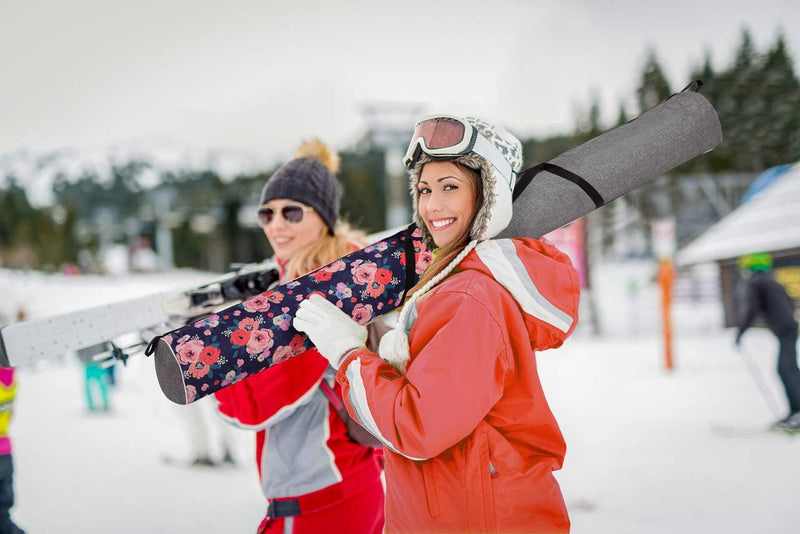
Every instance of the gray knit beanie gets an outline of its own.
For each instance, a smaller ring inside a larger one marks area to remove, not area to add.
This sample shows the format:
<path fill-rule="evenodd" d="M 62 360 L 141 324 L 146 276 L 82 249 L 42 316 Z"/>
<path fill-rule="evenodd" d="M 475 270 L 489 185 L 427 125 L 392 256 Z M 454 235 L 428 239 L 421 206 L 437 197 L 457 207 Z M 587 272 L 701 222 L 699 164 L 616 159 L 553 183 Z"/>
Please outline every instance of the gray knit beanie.
<path fill-rule="evenodd" d="M 285 164 L 272 175 L 263 188 L 260 202 L 261 206 L 274 199 L 291 199 L 312 207 L 320 216 L 327 225 L 329 234 L 333 234 L 339 212 L 342 194 L 342 189 L 334 173 L 338 171 L 339 156 L 318 139 L 315 139 L 301 144 L 294 159 Z"/>

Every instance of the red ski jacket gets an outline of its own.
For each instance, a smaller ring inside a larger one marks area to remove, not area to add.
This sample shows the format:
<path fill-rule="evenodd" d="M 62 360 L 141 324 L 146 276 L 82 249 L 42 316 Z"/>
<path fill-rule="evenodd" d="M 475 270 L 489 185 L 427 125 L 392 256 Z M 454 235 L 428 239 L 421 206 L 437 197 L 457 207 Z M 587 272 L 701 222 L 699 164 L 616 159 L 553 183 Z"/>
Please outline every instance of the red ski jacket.
<path fill-rule="evenodd" d="M 561 467 L 565 452 L 565 443 L 540 385 L 534 352 L 560 346 L 576 325 L 579 296 L 579 279 L 567 256 L 548 243 L 532 239 L 485 241 L 469 254 L 452 275 L 421 299 L 409 321 L 410 358 L 405 375 L 365 348 L 348 354 L 337 373 L 350 414 L 385 444 L 386 498 L 386 532 L 569 532 L 569 521 L 561 493 L 552 472 Z"/>
<path fill-rule="evenodd" d="M 328 362 L 315 350 L 309 350 L 281 364 L 254 375 L 215 393 L 219 411 L 223 418 L 237 427 L 256 431 L 256 458 L 263 492 L 267 499 L 306 497 L 306 506 L 301 498 L 300 507 L 305 512 L 329 506 L 345 500 L 379 479 L 381 472 L 379 460 L 382 451 L 356 444 L 348 436 L 346 427 L 319 387 L 321 380 L 333 381 L 333 372 L 328 370 Z M 334 383 L 336 393 L 342 394 L 340 387 Z"/>

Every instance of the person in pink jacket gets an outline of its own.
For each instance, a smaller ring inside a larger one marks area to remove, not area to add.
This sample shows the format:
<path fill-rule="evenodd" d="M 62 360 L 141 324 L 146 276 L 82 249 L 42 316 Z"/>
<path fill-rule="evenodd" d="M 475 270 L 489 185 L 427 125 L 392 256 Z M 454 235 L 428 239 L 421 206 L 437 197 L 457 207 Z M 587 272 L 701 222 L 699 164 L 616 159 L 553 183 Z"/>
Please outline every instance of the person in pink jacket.
<path fill-rule="evenodd" d="M 326 300 L 315 295 L 303 302 L 293 323 L 306 334 L 337 371 L 349 413 L 384 444 L 386 483 L 386 532 L 569 532 L 568 514 L 553 471 L 561 467 L 565 452 L 564 440 L 542 390 L 537 371 L 535 352 L 560 346 L 576 326 L 579 295 L 579 279 L 567 256 L 544 241 L 533 239 L 492 239 L 510 222 L 513 187 L 522 162 L 520 142 L 503 129 L 472 117 L 434 116 L 419 122 L 404 162 L 410 170 L 415 221 L 435 248 L 435 258 L 417 285 L 408 292 L 396 328 L 383 337 L 378 354 L 365 349 L 365 330 Z"/>
<path fill-rule="evenodd" d="M 15 369 L 8 367 L 0 367 L 0 534 L 24 534 L 23 530 L 13 522 L 10 516 L 10 510 L 14 504 L 12 444 L 8 434 L 8 428 L 13 412 L 13 405 L 17 392 L 17 384 L 15 380 Z"/>

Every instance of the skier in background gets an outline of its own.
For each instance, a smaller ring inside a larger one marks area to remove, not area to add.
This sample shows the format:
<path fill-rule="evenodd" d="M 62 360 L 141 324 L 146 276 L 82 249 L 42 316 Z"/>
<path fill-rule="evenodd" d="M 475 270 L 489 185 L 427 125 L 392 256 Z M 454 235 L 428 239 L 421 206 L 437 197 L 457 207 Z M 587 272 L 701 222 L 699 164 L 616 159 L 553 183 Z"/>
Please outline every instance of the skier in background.
<path fill-rule="evenodd" d="M 187 461 L 194 467 L 217 467 L 227 465 L 235 466 L 234 445 L 230 427 L 219 419 L 214 412 L 217 410 L 205 398 L 185 406 L 180 406 L 180 419 L 186 431 L 193 457 Z M 175 459 L 165 455 L 165 463 L 176 463 Z M 212 446 L 215 442 L 219 444 L 219 450 Z M 219 458 L 215 457 L 218 452 Z"/>
<path fill-rule="evenodd" d="M 258 533 L 331 534 L 376 534 L 382 532 L 384 499 L 380 463 L 382 451 L 357 440 L 357 434 L 339 413 L 341 389 L 334 379 L 334 371 L 316 349 L 311 349 L 278 365 L 258 373 L 215 393 L 219 410 L 224 419 L 242 428 L 256 430 L 256 458 L 263 492 L 268 501 L 267 515 L 259 527 Z M 281 282 L 285 282 L 366 246 L 362 233 L 353 231 L 339 219 L 341 188 L 335 174 L 338 168 L 338 156 L 318 140 L 302 144 L 296 157 L 274 173 L 263 188 L 258 214 L 260 223 L 278 262 Z M 261 330 L 253 330 L 253 343 L 264 343 L 255 338 Z M 379 335 L 377 327 L 373 327 L 373 339 Z"/>
<path fill-rule="evenodd" d="M 17 391 L 17 386 L 14 375 L 16 371 L 12 368 L 0 367 L 0 534 L 25 534 L 11 519 L 10 510 L 14 503 L 13 476 L 13 465 L 11 441 L 7 434 L 8 426 L 13 413 L 13 404 Z"/>
<path fill-rule="evenodd" d="M 747 282 L 746 294 L 744 302 L 744 308 L 735 341 L 738 348 L 744 334 L 760 314 L 770 330 L 778 339 L 779 347 L 777 371 L 784 387 L 789 407 L 789 415 L 773 424 L 774 429 L 800 432 L 800 371 L 798 367 L 796 346 L 798 335 L 798 323 L 794 316 L 794 303 L 782 285 L 774 280 L 771 271 L 773 262 L 771 256 L 765 253 L 752 253 L 739 258 L 738 265 Z"/>

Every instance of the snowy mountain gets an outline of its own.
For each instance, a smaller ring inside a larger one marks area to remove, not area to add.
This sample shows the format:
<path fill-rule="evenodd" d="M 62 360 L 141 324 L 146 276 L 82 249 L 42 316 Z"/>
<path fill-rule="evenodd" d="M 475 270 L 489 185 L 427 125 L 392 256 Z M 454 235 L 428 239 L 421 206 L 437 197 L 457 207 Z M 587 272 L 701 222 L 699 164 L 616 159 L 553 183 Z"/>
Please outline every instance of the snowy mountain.
<path fill-rule="evenodd" d="M 57 150 L 36 152 L 23 149 L 8 153 L 0 154 L 0 187 L 6 187 L 10 178 L 14 178 L 18 184 L 24 187 L 32 204 L 39 206 L 51 204 L 52 198 L 52 183 L 59 174 L 71 181 L 88 174 L 97 176 L 102 180 L 109 180 L 113 168 L 133 162 L 144 162 L 150 167 L 139 176 L 139 183 L 146 188 L 156 185 L 163 174 L 205 170 L 212 170 L 226 180 L 241 174 L 248 174 L 270 169 L 278 162 L 277 158 L 240 150 L 216 149 L 202 149 L 183 146 L 173 143 L 139 143 L 134 142 L 116 146 L 89 148 L 66 148 Z"/>

